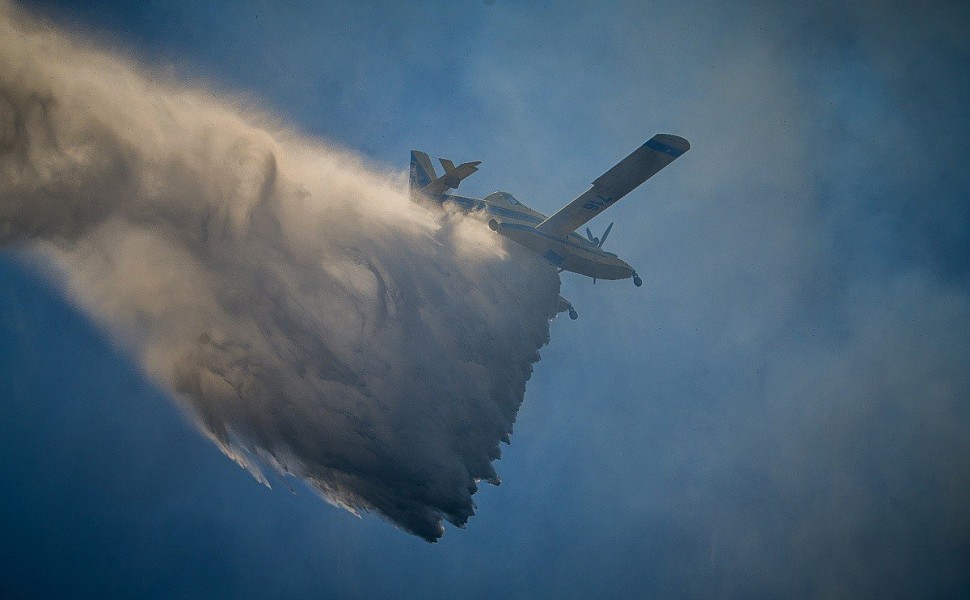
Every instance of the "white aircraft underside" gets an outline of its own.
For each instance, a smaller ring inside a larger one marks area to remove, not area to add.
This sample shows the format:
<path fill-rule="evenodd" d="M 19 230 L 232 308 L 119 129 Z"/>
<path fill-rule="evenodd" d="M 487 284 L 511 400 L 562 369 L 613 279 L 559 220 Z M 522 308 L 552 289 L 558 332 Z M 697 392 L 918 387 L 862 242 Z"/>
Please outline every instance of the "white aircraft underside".
<path fill-rule="evenodd" d="M 577 229 L 658 172 L 690 148 L 688 141 L 675 135 L 659 134 L 652 138 L 593 182 L 592 187 L 549 217 L 542 214 L 521 203 L 507 192 L 496 192 L 480 200 L 449 194 L 448 190 L 457 188 L 461 181 L 476 171 L 480 162 L 465 163 L 457 167 L 448 159 L 439 159 L 446 173 L 439 178 L 427 154 L 415 150 L 411 152 L 410 182 L 412 199 L 423 199 L 442 204 L 451 203 L 464 210 L 485 212 L 491 229 L 540 255 L 561 271 L 570 271 L 596 279 L 614 280 L 632 278 L 638 287 L 643 284 L 635 269 L 614 254 L 601 249 L 612 228 L 612 222 L 600 238 L 595 238 L 587 227 L 586 239 L 575 233 Z M 560 296 L 560 312 L 568 310 L 571 318 L 577 318 L 577 314 L 569 302 Z"/>

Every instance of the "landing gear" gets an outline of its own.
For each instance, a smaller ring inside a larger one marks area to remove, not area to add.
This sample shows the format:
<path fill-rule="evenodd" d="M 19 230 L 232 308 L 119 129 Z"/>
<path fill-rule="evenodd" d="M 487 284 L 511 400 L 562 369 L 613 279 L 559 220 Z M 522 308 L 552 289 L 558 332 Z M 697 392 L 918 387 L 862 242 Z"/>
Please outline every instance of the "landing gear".
<path fill-rule="evenodd" d="M 559 296 L 558 313 L 567 312 L 571 320 L 575 320 L 578 319 L 578 314 L 570 302 L 561 296 Z"/>
<path fill-rule="evenodd" d="M 634 272 L 633 275 L 633 281 L 635 286 L 638 287 L 642 286 L 642 280 L 636 272 Z"/>

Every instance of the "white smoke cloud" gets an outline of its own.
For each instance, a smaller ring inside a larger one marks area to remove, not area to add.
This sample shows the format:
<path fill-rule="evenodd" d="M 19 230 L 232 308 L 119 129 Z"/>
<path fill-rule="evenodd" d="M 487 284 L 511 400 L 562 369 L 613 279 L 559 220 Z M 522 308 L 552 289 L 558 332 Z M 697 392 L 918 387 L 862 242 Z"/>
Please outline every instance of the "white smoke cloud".
<path fill-rule="evenodd" d="M 230 457 L 265 482 L 261 465 L 304 478 L 332 502 L 354 511 L 375 510 L 408 531 L 433 541 L 441 535 L 443 519 L 462 526 L 473 513 L 477 481 L 499 482 L 491 461 L 499 457 L 499 440 L 507 441 L 539 348 L 548 341 L 548 321 L 555 313 L 559 282 L 554 270 L 526 252 L 504 246 L 474 219 L 417 207 L 406 198 L 402 177 L 374 172 L 357 157 L 274 127 L 269 119 L 202 90 L 188 88 L 39 23 L 0 3 L 0 245 L 28 247 L 55 261 L 67 294 L 136 354 L 147 373 L 171 390 L 204 431 Z"/>

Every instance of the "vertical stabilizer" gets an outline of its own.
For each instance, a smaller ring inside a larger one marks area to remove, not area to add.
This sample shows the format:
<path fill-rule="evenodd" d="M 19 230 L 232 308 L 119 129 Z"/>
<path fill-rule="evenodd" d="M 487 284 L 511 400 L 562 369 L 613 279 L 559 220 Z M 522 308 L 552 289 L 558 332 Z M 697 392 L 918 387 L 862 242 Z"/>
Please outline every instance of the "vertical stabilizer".
<path fill-rule="evenodd" d="M 409 183 L 412 200 L 418 192 L 433 199 L 439 199 L 447 190 L 457 188 L 461 181 L 476 171 L 481 161 L 475 161 L 462 164 L 456 167 L 452 161 L 445 159 L 439 159 L 446 172 L 439 178 L 427 154 L 416 150 L 412 150 L 409 177 Z"/>
<path fill-rule="evenodd" d="M 410 187 L 412 194 L 426 187 L 438 178 L 433 166 L 427 154 L 416 150 L 411 150 L 411 157 L 409 179 Z"/>

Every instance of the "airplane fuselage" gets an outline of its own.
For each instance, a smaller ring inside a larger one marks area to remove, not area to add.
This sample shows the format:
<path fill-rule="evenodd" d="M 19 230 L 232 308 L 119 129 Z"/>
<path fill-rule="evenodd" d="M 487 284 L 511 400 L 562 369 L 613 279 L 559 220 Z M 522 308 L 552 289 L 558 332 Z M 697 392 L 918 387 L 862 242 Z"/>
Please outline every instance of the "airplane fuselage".
<path fill-rule="evenodd" d="M 463 210 L 470 212 L 481 211 L 488 220 L 489 228 L 540 255 L 555 267 L 597 279 L 615 280 L 635 277 L 636 273 L 632 267 L 614 254 L 605 251 L 574 233 L 559 238 L 536 230 L 536 226 L 545 220 L 546 216 L 526 206 L 506 192 L 496 192 L 480 200 L 445 193 L 441 198 L 442 203 L 450 203 Z"/>
<path fill-rule="evenodd" d="M 419 201 L 423 198 L 443 205 L 452 204 L 465 211 L 483 213 L 491 229 L 536 253 L 561 271 L 570 271 L 593 278 L 613 280 L 631 278 L 636 286 L 642 286 L 642 280 L 630 265 L 602 247 L 613 226 L 609 225 L 600 238 L 595 237 L 587 226 L 585 239 L 576 233 L 577 229 L 611 206 L 687 151 L 691 146 L 684 138 L 669 134 L 657 134 L 593 181 L 590 188 L 548 217 L 522 204 L 507 192 L 496 192 L 480 200 L 451 194 L 447 190 L 456 189 L 461 181 L 477 171 L 481 161 L 467 162 L 457 166 L 451 160 L 438 158 L 446 173 L 439 177 L 427 154 L 416 149 L 411 152 L 409 183 L 412 197 Z M 569 304 L 570 316 L 575 319 L 575 313 Z"/>

